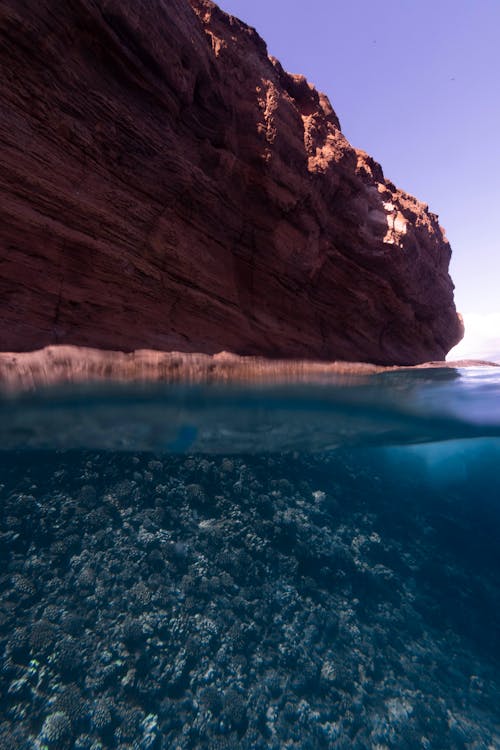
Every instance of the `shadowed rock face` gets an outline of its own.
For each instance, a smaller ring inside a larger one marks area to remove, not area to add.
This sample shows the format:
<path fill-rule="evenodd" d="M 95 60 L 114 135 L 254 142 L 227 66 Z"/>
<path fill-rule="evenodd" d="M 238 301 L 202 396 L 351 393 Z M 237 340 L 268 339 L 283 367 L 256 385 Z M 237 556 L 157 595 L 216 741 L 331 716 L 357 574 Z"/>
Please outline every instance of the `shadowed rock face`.
<path fill-rule="evenodd" d="M 434 213 L 385 179 L 379 164 L 347 143 L 329 101 L 300 76 L 286 74 L 255 31 L 206 0 L 75 0 L 63 3 L 39 0 L 28 9 L 22 0 L 3 0 L 0 10 L 0 349 L 22 351 L 57 343 L 127 350 L 142 348 L 212 353 L 225 349 L 236 353 L 288 358 L 346 359 L 385 364 L 411 364 L 443 357 L 462 335 L 448 270 L 450 249 Z"/>

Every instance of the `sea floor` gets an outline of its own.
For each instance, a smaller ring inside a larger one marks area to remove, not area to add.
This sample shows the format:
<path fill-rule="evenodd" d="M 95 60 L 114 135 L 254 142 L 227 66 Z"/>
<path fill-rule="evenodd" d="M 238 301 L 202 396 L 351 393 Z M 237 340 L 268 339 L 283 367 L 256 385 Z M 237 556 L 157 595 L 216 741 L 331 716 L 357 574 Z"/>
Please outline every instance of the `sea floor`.
<path fill-rule="evenodd" d="M 86 750 L 225 749 L 337 748 L 490 750 L 500 748 L 500 578 L 498 444 L 487 445 L 481 452 L 467 446 L 438 454 L 412 449 L 344 449 L 315 455 L 298 453 L 251 456 L 185 456 L 79 451 L 12 451 L 0 453 L 0 747 L 4 750 L 53 748 Z"/>

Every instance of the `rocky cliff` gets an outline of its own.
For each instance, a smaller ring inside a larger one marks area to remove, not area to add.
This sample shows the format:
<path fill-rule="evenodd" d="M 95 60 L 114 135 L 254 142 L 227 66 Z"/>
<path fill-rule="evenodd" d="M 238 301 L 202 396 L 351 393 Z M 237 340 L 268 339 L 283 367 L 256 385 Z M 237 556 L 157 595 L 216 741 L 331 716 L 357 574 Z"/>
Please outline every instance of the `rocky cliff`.
<path fill-rule="evenodd" d="M 0 17 L 0 349 L 21 351 L 59 343 L 128 350 L 143 348 L 211 353 L 225 349 L 239 354 L 369 361 L 382 364 L 410 364 L 443 357 L 461 336 L 448 269 L 450 249 L 434 213 L 385 179 L 380 166 L 345 140 L 329 100 L 302 77 L 286 73 L 255 31 L 207 0 L 72 0 L 68 2 L 1 0 Z"/>

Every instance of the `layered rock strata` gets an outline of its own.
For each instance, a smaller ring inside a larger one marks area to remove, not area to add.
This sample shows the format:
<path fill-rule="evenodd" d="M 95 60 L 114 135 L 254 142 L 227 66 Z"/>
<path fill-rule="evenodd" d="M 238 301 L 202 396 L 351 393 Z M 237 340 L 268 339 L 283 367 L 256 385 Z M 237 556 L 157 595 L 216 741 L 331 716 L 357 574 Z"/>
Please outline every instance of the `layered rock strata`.
<path fill-rule="evenodd" d="M 385 179 L 380 166 L 346 141 L 329 101 L 302 77 L 286 73 L 255 31 L 207 0 L 75 0 L 65 3 L 40 0 L 27 11 L 23 0 L 2 0 L 0 14 L 0 349 L 17 351 L 35 349 L 54 343 L 126 350 L 142 348 L 212 354 L 223 349 L 245 355 L 365 361 L 380 364 L 410 364 L 442 358 L 463 333 L 453 302 L 453 285 L 448 274 L 450 248 L 433 212 Z"/>

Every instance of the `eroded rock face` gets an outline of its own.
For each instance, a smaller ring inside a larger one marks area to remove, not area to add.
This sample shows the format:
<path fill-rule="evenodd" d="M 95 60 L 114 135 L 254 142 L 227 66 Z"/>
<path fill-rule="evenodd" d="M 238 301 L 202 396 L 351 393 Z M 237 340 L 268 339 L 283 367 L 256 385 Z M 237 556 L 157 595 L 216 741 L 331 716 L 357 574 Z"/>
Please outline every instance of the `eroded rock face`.
<path fill-rule="evenodd" d="M 463 334 L 453 303 L 453 286 L 448 273 L 450 249 L 434 213 L 385 179 L 378 163 L 346 142 L 330 102 L 302 77 L 286 74 L 257 33 L 207 0 L 76 0 L 70 3 L 40 0 L 27 11 L 23 0 L 3 0 L 0 6 L 0 349 L 19 351 L 59 343 L 128 350 L 142 348 L 212 353 L 225 349 L 239 354 L 367 361 L 383 364 L 410 364 L 443 357 Z"/>

